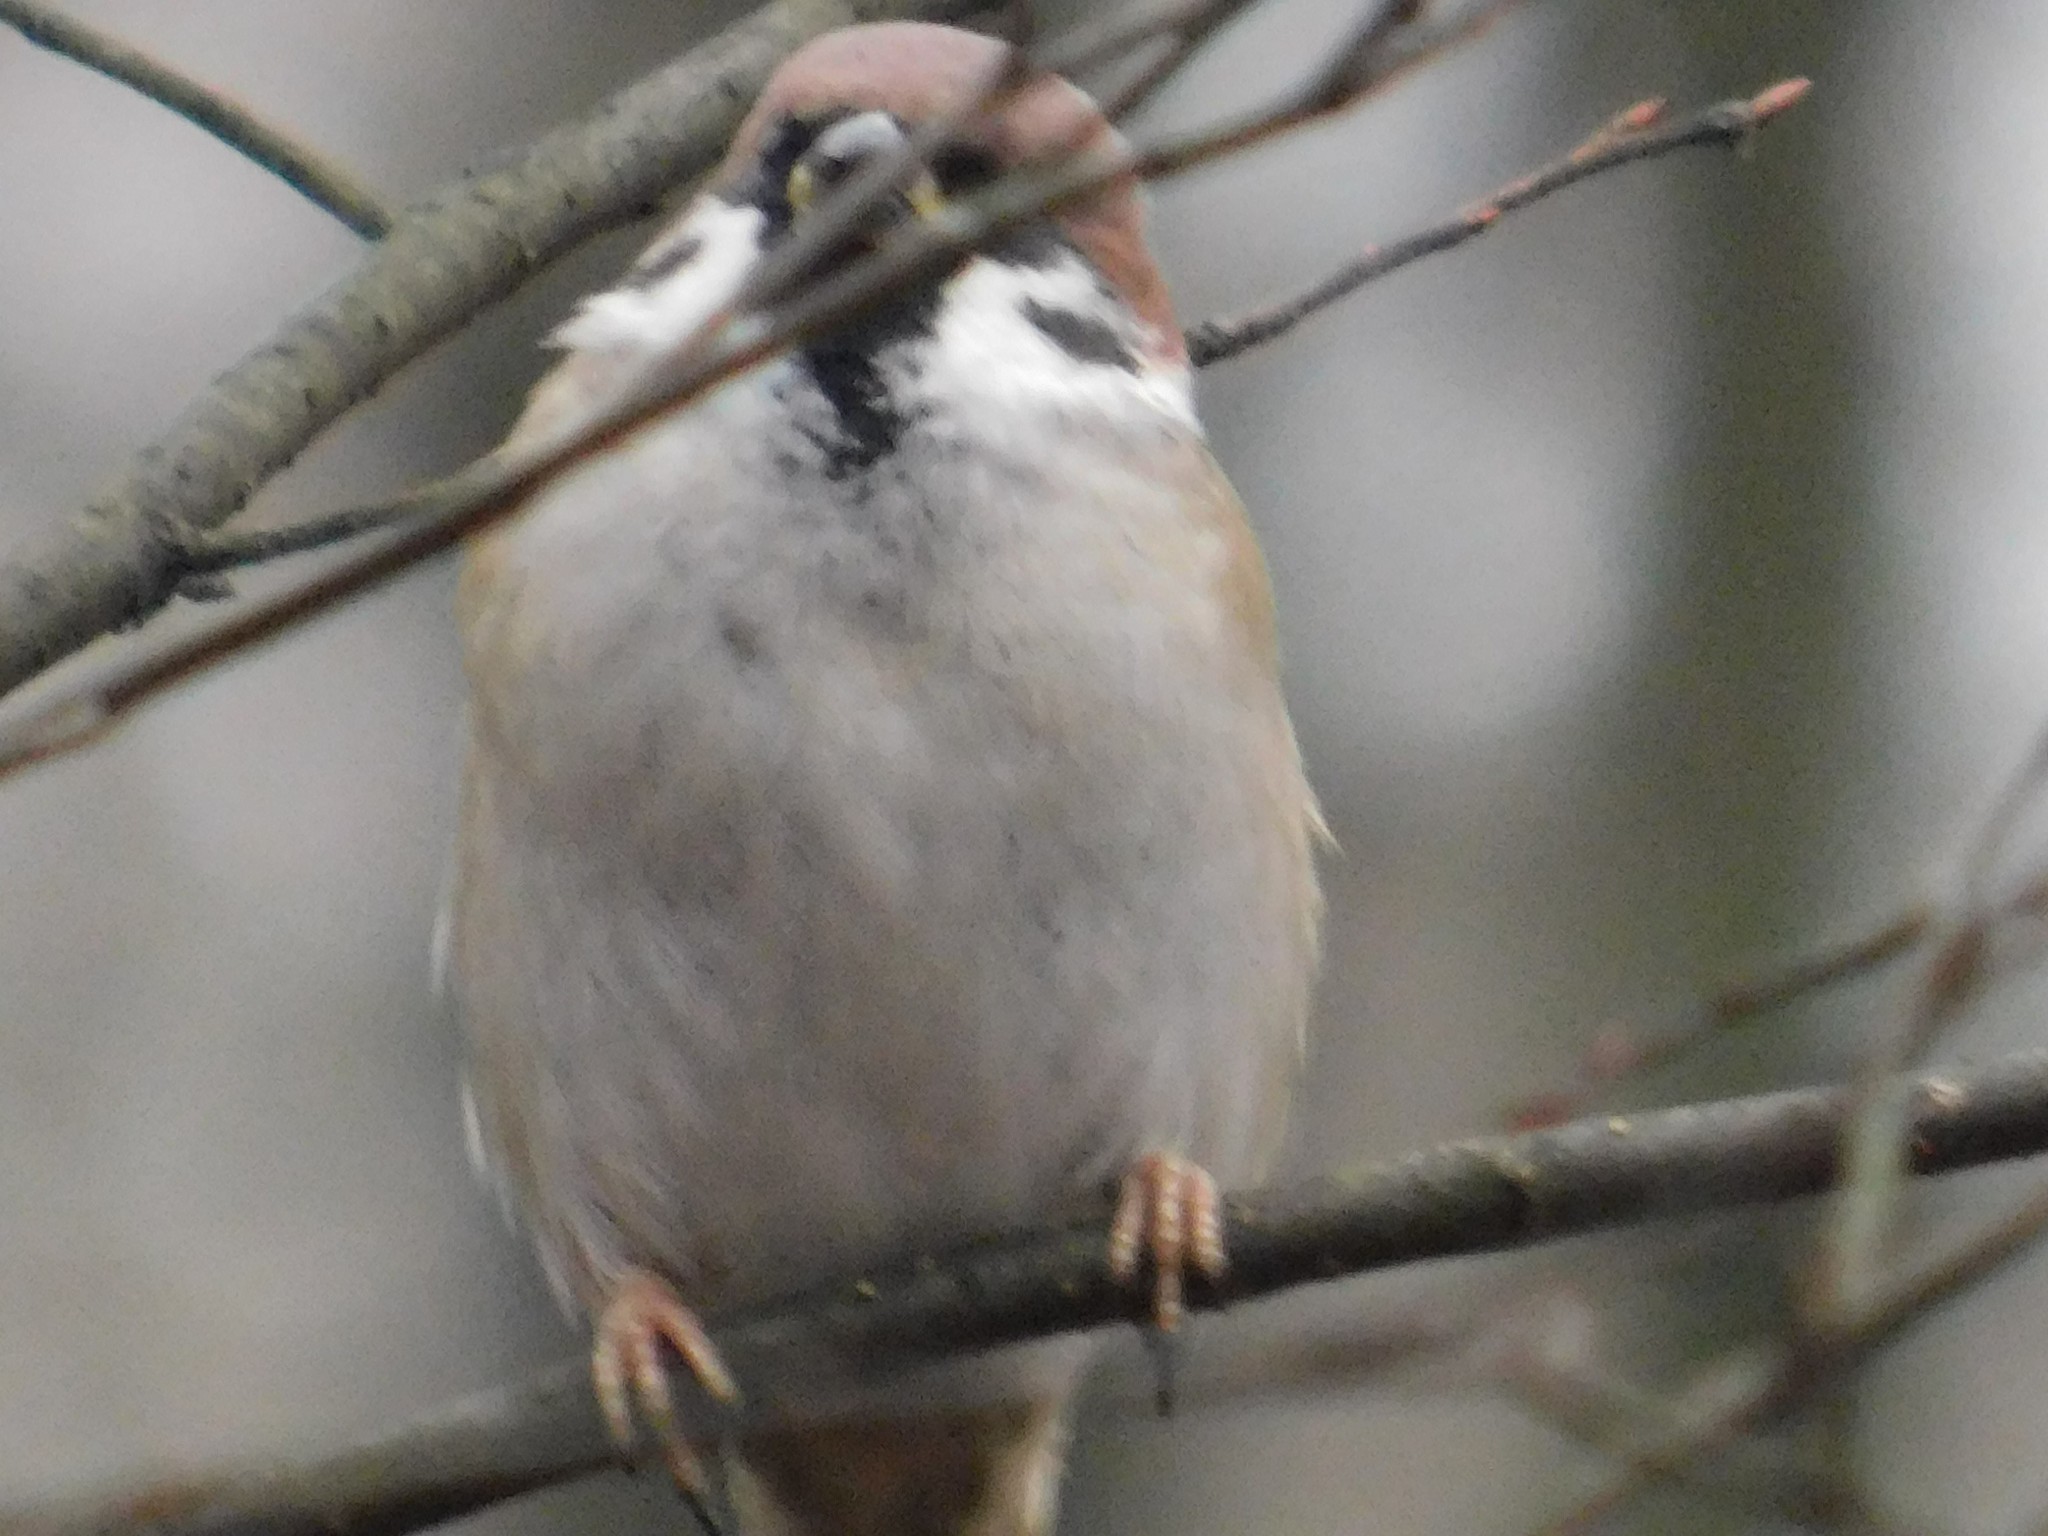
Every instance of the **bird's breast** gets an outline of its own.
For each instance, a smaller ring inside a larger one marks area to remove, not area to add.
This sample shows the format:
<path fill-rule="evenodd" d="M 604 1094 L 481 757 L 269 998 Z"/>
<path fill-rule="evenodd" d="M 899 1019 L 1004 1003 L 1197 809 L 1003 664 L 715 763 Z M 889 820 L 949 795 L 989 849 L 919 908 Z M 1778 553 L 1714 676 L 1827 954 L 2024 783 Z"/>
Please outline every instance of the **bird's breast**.
<path fill-rule="evenodd" d="M 984 399 L 951 409 L 928 393 L 888 451 L 859 466 L 837 453 L 835 402 L 791 359 L 563 473 L 476 555 L 465 578 L 464 629 L 473 700 L 470 787 L 455 908 L 455 973 L 478 1050 L 486 1132 L 518 1143 L 527 1198 L 574 1228 L 557 1248 L 621 1247 L 661 1263 L 754 1273 L 772 1257 L 827 1268 L 905 1238 L 1023 1221 L 1147 1145 L 1187 1145 L 1226 1178 L 1266 1141 L 1313 960 L 1305 797 L 1275 682 L 1247 653 L 1220 570 L 1231 549 L 1114 422 L 988 417 Z M 1190 431 L 1166 417 L 1145 421 L 1143 448 L 1207 455 Z M 566 1113 L 547 1125 L 525 1107 L 536 1096 Z"/>
<path fill-rule="evenodd" d="M 1209 654 L 1228 639 L 1219 571 L 1232 552 L 1142 469 L 1125 435 L 1023 402 L 1006 414 L 966 388 L 951 407 L 931 394 L 892 398 L 871 362 L 831 355 L 786 360 L 566 471 L 477 551 L 464 581 L 464 633 L 480 730 L 565 815 L 641 818 L 635 837 L 689 821 L 694 809 L 762 782 L 764 773 L 825 773 L 839 792 L 881 794 L 941 777 L 985 789 L 1040 754 L 1078 748 L 1088 733 L 1160 725 L 1199 707 L 1214 683 Z M 1149 453 L 1176 434 L 1205 457 L 1197 438 L 1164 415 L 1144 425 Z"/>

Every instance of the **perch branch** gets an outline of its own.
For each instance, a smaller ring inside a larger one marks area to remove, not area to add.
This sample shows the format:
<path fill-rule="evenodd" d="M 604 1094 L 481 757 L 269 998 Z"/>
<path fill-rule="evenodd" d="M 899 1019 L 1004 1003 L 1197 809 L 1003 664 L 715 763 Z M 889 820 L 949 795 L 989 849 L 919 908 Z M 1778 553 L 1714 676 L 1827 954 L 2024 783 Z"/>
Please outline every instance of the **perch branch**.
<path fill-rule="evenodd" d="M 108 77 L 182 117 L 276 177 L 368 241 L 382 238 L 392 226 L 391 212 L 351 172 L 260 117 L 255 111 L 112 35 L 49 8 L 35 0 L 0 0 L 0 24 L 13 28 L 24 40 Z"/>
<path fill-rule="evenodd" d="M 1809 1088 L 1621 1117 L 1600 1117 L 1517 1137 L 1461 1141 L 1339 1177 L 1232 1198 L 1227 1204 L 1231 1269 L 1221 1283 L 1192 1287 L 1190 1305 L 1211 1309 L 1320 1281 L 1431 1259 L 1516 1249 L 1578 1234 L 1819 1193 L 1831 1187 L 1850 1091 Z M 610 1461 L 580 1360 L 513 1387 L 477 1395 L 355 1446 L 302 1461 L 0 1514 L 0 1526 L 21 1536 L 83 1536 L 147 1528 L 156 1536 L 313 1536 L 342 1529 L 356 1536 L 396 1536 L 528 1490 L 589 1474 Z M 792 1362 L 828 1356 L 890 1358 L 959 1352 L 1135 1320 L 1144 1300 L 1107 1276 L 1104 1214 L 1099 1211 L 1042 1231 L 906 1263 L 893 1272 L 850 1277 L 789 1304 L 721 1318 L 713 1331 L 720 1351 L 746 1381 L 790 1380 Z M 2048 1151 L 2048 1051 L 2029 1051 L 1974 1071 L 1921 1080 L 1912 1095 L 1912 1170 L 1932 1175 Z M 1865 1352 L 2021 1248 L 2033 1231 L 2017 1219 L 1962 1257 L 1894 1287 L 1860 1324 L 1852 1343 Z M 1709 1430 L 1726 1439 L 1782 1404 L 1813 1369 L 1775 1353 L 1725 1364 Z M 1635 1446 L 1626 1489 L 1709 1448 L 1691 1417 L 1685 1442 Z M 772 1414 L 773 1395 L 754 1393 L 750 1409 Z"/>

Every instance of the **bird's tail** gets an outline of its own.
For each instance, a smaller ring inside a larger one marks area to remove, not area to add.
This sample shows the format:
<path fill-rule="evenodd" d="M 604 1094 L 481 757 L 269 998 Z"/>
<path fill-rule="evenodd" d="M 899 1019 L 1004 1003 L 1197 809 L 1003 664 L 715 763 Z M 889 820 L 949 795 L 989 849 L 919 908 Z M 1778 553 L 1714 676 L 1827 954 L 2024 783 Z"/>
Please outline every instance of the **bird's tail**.
<path fill-rule="evenodd" d="M 750 1435 L 743 1444 L 735 1491 L 747 1536 L 1046 1536 L 1053 1524 L 1066 1430 L 1065 1402 L 1040 1400 L 946 1410 L 933 1416 L 810 1425 Z"/>

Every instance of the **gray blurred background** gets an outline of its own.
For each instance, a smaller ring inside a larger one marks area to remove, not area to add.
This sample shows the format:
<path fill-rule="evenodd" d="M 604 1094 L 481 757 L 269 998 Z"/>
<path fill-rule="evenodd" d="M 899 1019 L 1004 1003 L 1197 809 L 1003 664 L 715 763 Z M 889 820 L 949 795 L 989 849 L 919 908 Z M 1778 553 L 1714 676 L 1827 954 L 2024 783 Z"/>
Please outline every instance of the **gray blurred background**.
<path fill-rule="evenodd" d="M 1204 376 L 1205 413 L 1263 534 L 1278 586 L 1295 714 L 1345 856 L 1329 863 L 1331 963 L 1293 1166 L 1318 1169 L 1494 1126 L 1511 1098 L 1565 1082 L 1598 1021 L 1881 913 L 1924 887 L 2048 712 L 2048 435 L 2047 13 L 2026 2 L 1531 3 L 1486 40 L 1345 120 L 1161 190 L 1157 239 L 1187 320 L 1240 306 L 1465 203 L 1647 93 L 1693 104 L 1805 72 L 1819 90 L 1744 161 L 1698 153 L 1602 180 L 1373 289 L 1302 334 Z M 445 562 L 183 692 L 108 745 L 0 788 L 0 1504 L 97 1479 L 325 1442 L 495 1382 L 577 1347 L 464 1165 L 455 1110 L 456 1041 L 428 995 L 427 938 L 452 817 L 458 689 Z M 351 266 L 354 239 L 273 181 L 158 109 L 0 32 L 0 536 L 62 517 L 219 370 Z M 404 201 L 582 109 L 742 8 L 652 0 L 73 0 L 72 8 L 255 102 Z M 1601 1464 L 1504 1401 L 1339 1379 L 1194 1402 L 1170 1425 L 1100 1403 L 1083 1435 L 1063 1528 L 1076 1532 L 1514 1533 L 1564 1505 Z M 2030 1264 L 1930 1321 L 1830 1407 L 1839 1444 L 1900 1530 L 1998 1534 L 2048 1504 L 2043 1265 Z M 1196 1359 L 1251 1372 L 1290 1333 L 1366 1323 L 1507 1274 L 1533 1294 L 1566 1273 L 1602 1310 L 1601 1350 L 1652 1381 L 1780 1322 L 1806 1223 L 1796 1212 L 1351 1283 L 1200 1326 Z M 541 363 L 535 337 L 627 258 L 644 231 L 600 244 L 410 371 L 258 503 L 272 519 L 366 498 L 453 465 L 494 440 Z M 1770 1025 L 1623 1095 L 1640 1104 L 1834 1075 L 1900 988 L 1879 982 Z M 1274 0 L 1161 99 L 1153 125 L 1192 122 L 1285 81 L 1350 14 L 1340 0 Z M 656 1485 L 613 1479 L 536 1498 L 473 1522 L 490 1531 L 684 1528 Z M 2024 980 L 1978 1011 L 1954 1052 L 1979 1055 L 2031 1038 L 2042 993 Z M 1642 1529 L 1768 1529 L 1713 1503 L 1664 1498 L 1638 1516 Z M 1997 1175 L 1919 1201 L 1930 1222 L 1979 1202 Z"/>

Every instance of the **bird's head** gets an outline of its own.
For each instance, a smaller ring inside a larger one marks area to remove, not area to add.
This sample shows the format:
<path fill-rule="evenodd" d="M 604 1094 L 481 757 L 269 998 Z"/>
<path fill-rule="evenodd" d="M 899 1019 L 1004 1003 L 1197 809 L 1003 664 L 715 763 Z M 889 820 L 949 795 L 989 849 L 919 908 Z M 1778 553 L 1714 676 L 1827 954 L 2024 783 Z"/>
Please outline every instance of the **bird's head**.
<path fill-rule="evenodd" d="M 570 346 L 659 346 L 674 339 L 730 298 L 761 251 L 806 225 L 841 186 L 930 124 L 955 120 L 1004 65 L 1004 45 L 985 37 L 938 25 L 906 22 L 851 27 L 816 38 L 783 62 L 743 122 L 722 165 L 692 208 L 639 259 L 619 290 L 596 297 L 561 335 Z M 1061 303 L 1053 279 L 1020 282 L 1016 299 L 1047 337 L 1081 361 L 1181 368 L 1186 359 L 1165 284 L 1147 246 L 1137 185 L 1126 177 L 1103 187 L 967 259 L 954 273 L 909 296 L 929 307 L 940 289 L 977 265 L 1031 272 L 1078 265 L 1116 314 L 1108 324 L 1093 301 Z M 1044 166 L 1117 143 L 1116 132 L 1087 94 L 1059 77 L 1041 74 L 1006 90 L 943 137 L 921 170 L 869 205 L 825 259 L 828 265 L 860 255 L 897 229 L 1020 169 Z"/>

